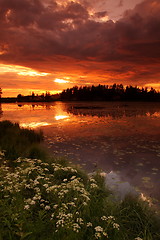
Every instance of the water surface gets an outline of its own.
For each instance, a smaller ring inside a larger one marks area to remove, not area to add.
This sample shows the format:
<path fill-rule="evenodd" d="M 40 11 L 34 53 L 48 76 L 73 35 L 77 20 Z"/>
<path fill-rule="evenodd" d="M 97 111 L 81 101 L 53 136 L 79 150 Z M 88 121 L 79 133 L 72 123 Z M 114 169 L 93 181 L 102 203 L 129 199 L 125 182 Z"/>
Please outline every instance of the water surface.
<path fill-rule="evenodd" d="M 41 128 L 45 136 L 45 143 L 52 153 L 59 156 L 66 156 L 68 160 L 78 164 L 90 172 L 100 168 L 105 172 L 110 174 L 113 179 L 117 177 L 118 181 L 124 181 L 135 187 L 141 192 L 149 197 L 160 200 L 160 123 L 160 103 L 150 103 L 106 102 L 70 102 L 66 103 L 62 102 L 56 102 L 52 103 L 45 103 L 31 104 L 27 103 L 21 104 L 2 104 L 0 108 L 0 120 L 10 120 L 15 122 L 19 122 L 22 127 Z"/>

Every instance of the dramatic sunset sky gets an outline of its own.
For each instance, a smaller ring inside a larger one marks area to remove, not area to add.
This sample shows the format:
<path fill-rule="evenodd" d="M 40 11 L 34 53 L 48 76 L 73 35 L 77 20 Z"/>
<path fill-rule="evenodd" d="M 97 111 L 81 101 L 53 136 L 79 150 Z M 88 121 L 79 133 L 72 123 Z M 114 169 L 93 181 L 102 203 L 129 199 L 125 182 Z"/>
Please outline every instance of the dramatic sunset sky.
<path fill-rule="evenodd" d="M 54 93 L 75 85 L 102 84 L 106 84 L 121 83 L 125 85 L 132 85 L 152 87 L 160 90 L 160 0 L 63 0 L 0 0 L 0 86 L 3 90 L 3 97 L 11 96 L 15 96 L 19 93 L 26 95 L 32 92 L 39 93 L 47 91 Z"/>

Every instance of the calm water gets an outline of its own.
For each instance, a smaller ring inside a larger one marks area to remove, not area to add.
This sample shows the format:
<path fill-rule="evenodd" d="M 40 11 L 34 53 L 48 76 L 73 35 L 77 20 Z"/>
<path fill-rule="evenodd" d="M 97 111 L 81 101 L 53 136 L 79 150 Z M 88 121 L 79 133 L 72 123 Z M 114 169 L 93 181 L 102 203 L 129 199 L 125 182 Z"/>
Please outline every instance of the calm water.
<path fill-rule="evenodd" d="M 95 102 L 91 103 L 83 102 L 72 102 L 66 103 L 57 102 L 53 103 L 29 104 L 28 103 L 20 105 L 14 104 L 2 104 L 0 110 L 0 120 L 11 120 L 15 122 L 19 122 L 22 127 L 41 128 L 45 136 L 45 143 L 52 153 L 56 155 L 66 156 L 68 160 L 80 165 L 89 172 L 91 172 L 99 168 L 106 172 L 110 177 L 109 181 L 113 182 L 118 181 L 123 192 L 127 192 L 131 185 L 139 189 L 145 195 L 160 200 L 160 103 L 129 103 Z"/>

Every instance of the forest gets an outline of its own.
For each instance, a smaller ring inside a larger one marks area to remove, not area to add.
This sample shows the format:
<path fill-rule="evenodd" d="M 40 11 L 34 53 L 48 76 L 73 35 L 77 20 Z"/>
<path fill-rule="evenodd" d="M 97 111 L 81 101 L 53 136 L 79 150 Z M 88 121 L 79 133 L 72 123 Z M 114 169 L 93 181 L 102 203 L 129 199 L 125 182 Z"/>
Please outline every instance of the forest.
<path fill-rule="evenodd" d="M 95 85 L 89 86 L 79 87 L 77 86 L 63 90 L 61 94 L 60 95 L 61 100 L 65 100 L 92 101 L 160 101 L 160 92 L 159 92 L 152 88 L 149 90 L 146 88 L 140 88 L 136 86 L 135 87 L 131 86 L 127 86 L 125 87 L 121 84 L 114 84 L 110 86 L 108 85 L 100 85 L 100 84 L 97 86 L 93 86 Z"/>
<path fill-rule="evenodd" d="M 34 93 L 33 91 L 31 95 L 29 95 L 25 96 L 20 93 L 16 97 L 12 98 L 3 98 L 1 97 L 2 93 L 2 89 L 0 87 L 0 101 L 3 102 L 43 102 L 62 101 L 156 101 L 160 102 L 160 92 L 155 90 L 154 88 L 142 88 L 135 86 L 123 86 L 122 84 L 104 85 L 100 85 L 100 84 L 96 86 L 92 85 L 93 86 L 79 86 L 81 87 L 75 86 L 64 90 L 59 94 L 54 94 L 54 95 L 49 92 L 43 93 L 39 95 Z"/>

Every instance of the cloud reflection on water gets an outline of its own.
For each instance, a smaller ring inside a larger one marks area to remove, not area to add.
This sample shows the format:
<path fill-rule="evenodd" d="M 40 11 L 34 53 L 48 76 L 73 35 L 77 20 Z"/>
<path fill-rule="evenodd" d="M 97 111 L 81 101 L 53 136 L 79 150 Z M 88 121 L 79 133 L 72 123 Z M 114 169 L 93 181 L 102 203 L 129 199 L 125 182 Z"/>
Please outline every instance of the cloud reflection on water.
<path fill-rule="evenodd" d="M 55 118 L 56 120 L 60 120 L 67 119 L 70 117 L 66 115 L 56 115 Z"/>
<path fill-rule="evenodd" d="M 20 126 L 26 128 L 34 128 L 46 126 L 52 125 L 46 122 L 28 122 L 30 123 L 24 122 L 26 123 L 21 123 Z"/>
<path fill-rule="evenodd" d="M 155 198 L 160 199 L 159 187 L 160 165 L 160 148 L 159 144 L 160 128 L 160 103 L 136 103 L 130 102 L 126 103 L 120 102 L 95 102 L 91 103 L 87 102 L 55 102 L 51 103 L 23 103 L 19 106 L 15 104 L 2 104 L 3 115 L 1 116 L 1 120 L 10 120 L 14 122 L 19 122 L 21 126 L 35 128 L 41 127 L 45 136 L 45 142 L 55 156 L 63 156 L 72 161 L 81 165 L 87 170 L 95 169 L 94 163 L 100 170 L 118 172 L 124 181 L 121 186 L 125 191 L 129 186 L 125 182 L 140 188 L 143 193 Z"/>

